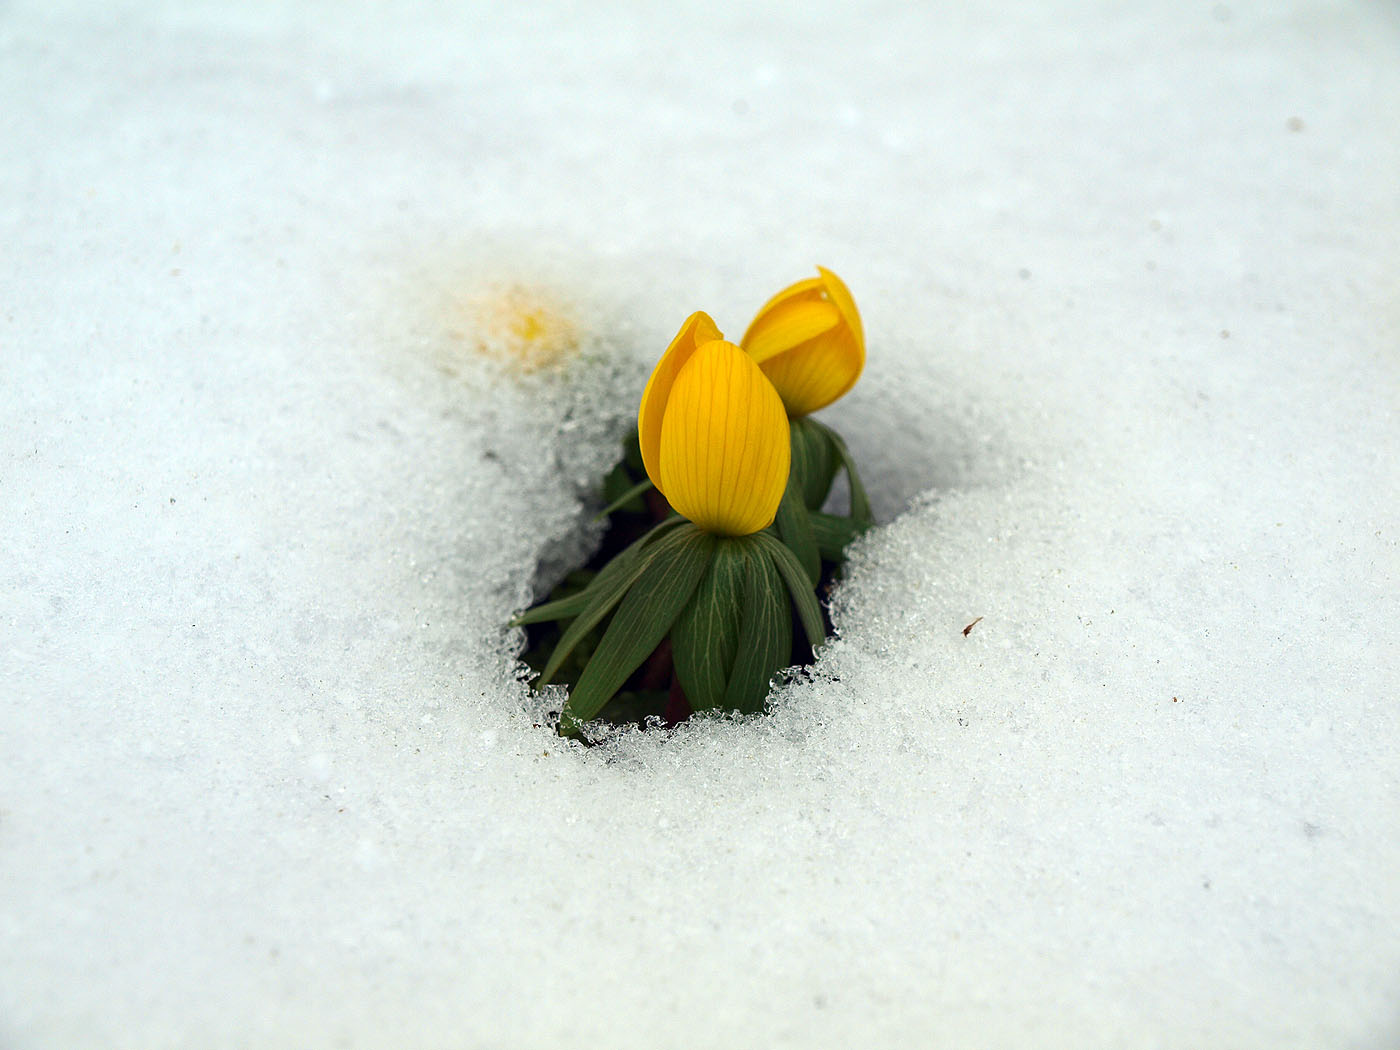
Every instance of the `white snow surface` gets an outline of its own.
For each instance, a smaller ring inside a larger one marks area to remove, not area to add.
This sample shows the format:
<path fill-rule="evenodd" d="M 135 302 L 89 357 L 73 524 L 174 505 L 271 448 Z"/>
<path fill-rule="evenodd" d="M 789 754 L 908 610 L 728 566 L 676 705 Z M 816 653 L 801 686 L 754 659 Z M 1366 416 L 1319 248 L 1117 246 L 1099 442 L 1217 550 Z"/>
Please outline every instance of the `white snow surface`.
<path fill-rule="evenodd" d="M 1400 8 L 1378 2 L 769 5 L 90 4 L 0 3 L 0 1045 L 7 1047 L 1392 1047 L 1400 1043 L 1400 294 Z M 651 365 L 686 314 L 703 307 L 735 338 L 765 298 L 821 263 L 843 275 L 862 309 L 870 347 L 865 377 L 821 417 L 849 438 L 884 524 L 857 545 L 833 606 L 839 634 L 811 670 L 776 688 L 770 717 L 699 722 L 584 749 L 551 737 L 514 661 L 524 638 L 503 624 L 596 542 L 597 492 Z M 514 295 L 548 303 L 578 337 L 562 364 L 526 373 L 506 362 L 492 303 Z"/>

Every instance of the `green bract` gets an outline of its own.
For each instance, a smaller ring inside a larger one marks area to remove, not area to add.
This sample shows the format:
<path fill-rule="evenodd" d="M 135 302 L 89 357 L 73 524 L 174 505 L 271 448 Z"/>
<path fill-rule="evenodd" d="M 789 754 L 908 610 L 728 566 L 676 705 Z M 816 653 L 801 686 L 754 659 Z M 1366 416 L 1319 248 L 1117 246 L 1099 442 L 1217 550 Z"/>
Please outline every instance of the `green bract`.
<path fill-rule="evenodd" d="M 872 523 L 869 501 L 862 482 L 844 442 L 836 432 L 808 417 L 791 420 L 791 468 L 787 486 L 774 525 L 778 535 L 797 557 L 815 585 L 819 579 L 821 560 L 839 561 L 846 545 Z M 845 469 L 850 492 L 850 514 L 845 517 L 820 513 L 828 497 L 838 470 Z"/>
<path fill-rule="evenodd" d="M 677 676 L 693 710 L 735 710 L 746 713 L 760 710 L 773 675 L 789 664 L 793 645 L 791 609 L 795 602 L 809 644 L 818 646 L 826 633 L 811 581 L 790 550 L 767 531 L 742 537 L 718 537 L 676 517 L 664 522 L 611 561 L 580 594 L 530 610 L 515 621 L 518 626 L 550 620 L 570 620 L 537 684 L 547 684 L 577 644 L 611 612 L 612 619 L 571 693 L 561 718 L 560 731 L 571 734 L 597 714 L 669 634 Z"/>

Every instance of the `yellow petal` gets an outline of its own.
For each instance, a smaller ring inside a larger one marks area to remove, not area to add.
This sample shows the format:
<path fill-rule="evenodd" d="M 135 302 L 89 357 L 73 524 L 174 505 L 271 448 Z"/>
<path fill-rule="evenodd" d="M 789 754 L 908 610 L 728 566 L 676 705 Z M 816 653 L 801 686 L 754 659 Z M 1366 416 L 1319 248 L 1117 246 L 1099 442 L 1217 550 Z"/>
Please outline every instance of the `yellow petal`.
<path fill-rule="evenodd" d="M 654 369 L 644 390 L 639 407 L 638 424 L 639 440 L 644 466 L 649 478 L 664 494 L 665 490 L 660 481 L 659 466 L 659 453 L 663 415 L 675 378 L 694 352 L 698 345 L 723 338 L 710 316 L 699 310 L 685 321 Z"/>
<path fill-rule="evenodd" d="M 862 322 L 853 298 L 844 282 L 834 273 L 821 266 L 817 266 L 828 299 L 836 306 L 855 338 L 859 348 L 863 366 L 865 346 Z"/>
<path fill-rule="evenodd" d="M 792 284 L 775 295 L 762 306 L 755 317 L 755 325 L 765 313 L 783 303 L 791 301 L 817 301 L 821 299 L 824 290 L 821 278 L 808 278 Z M 753 325 L 741 341 L 741 345 L 746 345 Z"/>
<path fill-rule="evenodd" d="M 778 392 L 790 416 L 797 419 L 828 405 L 849 391 L 859 377 L 863 363 L 863 356 L 852 332 L 842 326 L 764 362 L 760 367 Z"/>
<path fill-rule="evenodd" d="M 739 536 L 759 531 L 772 523 L 786 484 L 790 466 L 790 441 L 787 414 L 779 396 L 751 358 L 736 345 L 716 339 L 695 349 L 673 380 L 662 423 L 660 446 L 660 478 L 652 476 L 675 510 L 704 529 L 723 535 Z"/>
<path fill-rule="evenodd" d="M 826 302 L 789 299 L 763 311 L 746 332 L 742 345 L 746 352 L 759 364 L 829 330 L 842 322 L 842 313 L 833 305 Z"/>

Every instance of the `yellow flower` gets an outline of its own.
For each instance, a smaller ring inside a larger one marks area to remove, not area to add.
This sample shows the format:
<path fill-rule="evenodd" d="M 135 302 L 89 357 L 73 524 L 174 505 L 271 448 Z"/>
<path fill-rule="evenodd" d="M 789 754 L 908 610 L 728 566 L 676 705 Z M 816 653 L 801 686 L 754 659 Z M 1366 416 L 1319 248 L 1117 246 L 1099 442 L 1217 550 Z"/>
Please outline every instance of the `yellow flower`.
<path fill-rule="evenodd" d="M 734 344 L 723 341 L 712 319 L 698 311 L 684 325 L 656 366 L 642 396 L 638 420 L 639 442 L 648 476 L 677 512 L 709 532 L 734 537 L 758 532 L 772 523 L 786 486 L 790 463 L 789 426 L 781 399 L 752 359 Z"/>
<path fill-rule="evenodd" d="M 797 282 L 775 296 L 759 312 L 742 339 L 742 346 L 776 387 L 791 417 L 798 418 L 820 409 L 848 392 L 861 374 L 866 354 L 861 319 L 847 286 L 831 271 L 817 266 L 820 276 Z"/>

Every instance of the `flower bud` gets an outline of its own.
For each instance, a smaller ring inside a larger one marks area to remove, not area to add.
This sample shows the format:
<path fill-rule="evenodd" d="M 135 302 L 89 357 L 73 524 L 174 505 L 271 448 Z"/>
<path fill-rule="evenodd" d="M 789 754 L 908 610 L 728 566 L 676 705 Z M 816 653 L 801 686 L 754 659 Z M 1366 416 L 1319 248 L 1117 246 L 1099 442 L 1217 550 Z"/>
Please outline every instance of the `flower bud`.
<path fill-rule="evenodd" d="M 647 474 L 676 511 L 710 533 L 737 537 L 760 531 L 772 523 L 786 486 L 790 463 L 789 426 L 781 399 L 752 359 L 734 344 L 722 341 L 712 321 L 701 312 L 690 317 L 656 367 L 644 393 L 639 410 L 639 438 Z"/>
<path fill-rule="evenodd" d="M 742 345 L 778 391 L 790 417 L 802 417 L 833 402 L 852 388 L 862 371 L 865 358 L 864 336 L 859 313 L 845 284 L 833 272 L 817 266 L 820 276 L 797 282 L 775 296 L 759 312 L 743 337 Z"/>

